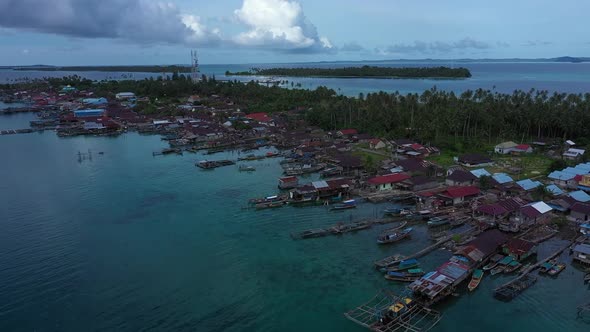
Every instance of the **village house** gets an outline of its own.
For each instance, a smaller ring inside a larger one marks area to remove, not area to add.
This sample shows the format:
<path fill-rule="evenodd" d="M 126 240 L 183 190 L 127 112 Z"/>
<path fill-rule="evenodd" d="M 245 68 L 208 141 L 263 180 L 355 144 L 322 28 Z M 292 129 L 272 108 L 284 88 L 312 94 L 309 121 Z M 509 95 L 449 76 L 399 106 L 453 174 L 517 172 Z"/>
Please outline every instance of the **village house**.
<path fill-rule="evenodd" d="M 573 249 L 573 261 L 586 266 L 590 266 L 590 245 L 586 244 L 577 244 Z"/>
<path fill-rule="evenodd" d="M 585 151 L 584 149 L 570 148 L 564 152 L 563 155 L 564 158 L 570 160 L 575 160 L 579 159 L 584 155 Z"/>
<path fill-rule="evenodd" d="M 401 182 L 399 186 L 412 191 L 420 191 L 435 188 L 439 186 L 439 183 L 434 178 L 423 176 L 415 176 Z"/>
<path fill-rule="evenodd" d="M 511 141 L 507 141 L 509 142 L 504 142 L 497 145 L 496 145 L 494 149 L 495 153 L 502 154 L 512 154 L 529 153 L 533 152 L 533 150 L 531 146 L 527 144 L 518 144 Z"/>
<path fill-rule="evenodd" d="M 539 187 L 544 185 L 542 183 L 538 181 L 534 181 L 530 179 L 522 179 L 524 180 L 517 181 L 516 184 L 518 188 L 523 191 L 530 191 L 535 189 Z"/>
<path fill-rule="evenodd" d="M 493 162 L 490 158 L 479 154 L 465 154 L 461 156 L 458 158 L 458 162 L 462 165 L 468 167 L 479 167 L 490 166 L 494 163 Z"/>
<path fill-rule="evenodd" d="M 343 138 L 351 138 L 359 133 L 358 132 L 356 129 L 341 129 L 336 132 L 336 136 Z"/>
<path fill-rule="evenodd" d="M 375 138 L 373 139 L 371 139 L 368 141 L 370 149 L 377 150 L 381 149 L 386 148 L 386 144 L 381 139 Z"/>
<path fill-rule="evenodd" d="M 575 180 L 576 174 L 560 171 L 553 171 L 547 176 L 550 181 L 554 184 L 562 188 L 569 189 L 573 189 L 577 187 L 578 185 L 576 181 Z"/>
<path fill-rule="evenodd" d="M 447 186 L 469 186 L 474 185 L 478 178 L 470 172 L 462 170 L 454 170 L 451 174 L 447 176 L 445 182 Z"/>
<path fill-rule="evenodd" d="M 495 203 L 482 205 L 477 208 L 477 214 L 485 216 L 491 218 L 491 224 L 497 223 L 500 229 L 505 231 L 509 228 L 510 224 L 508 218 L 512 214 L 517 211 L 523 206 L 528 203 L 522 199 L 517 197 L 501 200 Z"/>
<path fill-rule="evenodd" d="M 589 220 L 590 216 L 590 204 L 579 202 L 577 202 L 570 206 L 570 212 L 569 219 L 580 222 L 585 222 Z"/>
<path fill-rule="evenodd" d="M 393 174 L 390 174 L 379 176 L 374 177 L 368 180 L 367 182 L 372 189 L 379 191 L 389 190 L 394 189 L 396 184 L 401 183 L 401 182 L 410 178 L 409 174 L 401 173 L 397 173 Z"/>
<path fill-rule="evenodd" d="M 417 159 L 404 159 L 396 160 L 394 163 L 399 170 L 408 173 L 412 175 L 436 175 L 431 173 L 436 170 L 436 166 L 429 162 L 421 159 L 415 158 Z"/>
<path fill-rule="evenodd" d="M 470 200 L 476 197 L 481 193 L 478 187 L 472 186 L 462 186 L 458 187 L 451 187 L 447 188 L 444 192 L 438 194 L 438 197 L 447 205 L 456 205 L 461 204 Z"/>
<path fill-rule="evenodd" d="M 539 201 L 540 202 L 530 203 L 520 208 L 520 212 L 509 218 L 509 223 L 500 229 L 511 232 L 517 232 L 523 229 L 525 229 L 537 223 L 543 222 L 548 220 L 551 216 L 551 212 L 553 209 L 547 204 L 545 202 Z"/>
<path fill-rule="evenodd" d="M 585 203 L 590 201 L 590 195 L 588 195 L 585 191 L 579 190 L 577 191 L 571 192 L 567 194 L 570 197 L 576 201 L 579 202 Z"/>
<path fill-rule="evenodd" d="M 511 238 L 503 247 L 502 252 L 506 255 L 511 257 L 517 261 L 522 261 L 528 258 L 536 253 L 537 247 L 535 243 L 517 238 Z"/>

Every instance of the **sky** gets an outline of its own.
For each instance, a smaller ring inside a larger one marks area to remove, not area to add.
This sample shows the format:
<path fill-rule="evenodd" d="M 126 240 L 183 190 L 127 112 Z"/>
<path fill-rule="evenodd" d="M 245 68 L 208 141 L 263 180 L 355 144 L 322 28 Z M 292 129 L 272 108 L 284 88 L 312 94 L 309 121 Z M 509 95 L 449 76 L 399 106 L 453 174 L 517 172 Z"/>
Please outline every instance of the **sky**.
<path fill-rule="evenodd" d="M 456 0 L 159 0 L 0 0 L 0 65 L 112 65 L 189 64 L 191 49 L 198 49 L 200 62 L 204 64 L 224 64 L 403 59 L 514 58 L 542 58 L 562 56 L 590 56 L 590 20 L 586 17 L 590 11 L 590 1 L 572 0 L 502 0 L 488 1 Z"/>

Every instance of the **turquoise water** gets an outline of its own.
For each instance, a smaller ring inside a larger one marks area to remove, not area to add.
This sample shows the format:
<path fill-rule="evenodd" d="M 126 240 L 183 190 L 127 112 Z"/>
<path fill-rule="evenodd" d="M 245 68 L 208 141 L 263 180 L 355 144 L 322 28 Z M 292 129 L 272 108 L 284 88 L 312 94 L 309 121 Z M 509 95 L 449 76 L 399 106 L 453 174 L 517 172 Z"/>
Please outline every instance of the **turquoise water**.
<path fill-rule="evenodd" d="M 504 93 L 512 93 L 515 89 L 526 90 L 535 89 L 570 93 L 587 93 L 590 86 L 590 63 L 516 62 L 448 62 L 385 61 L 383 62 L 357 63 L 336 62 L 276 64 L 208 65 L 201 65 L 201 72 L 208 75 L 214 75 L 219 79 L 226 79 L 248 81 L 260 77 L 245 77 L 241 76 L 225 77 L 224 73 L 228 70 L 233 72 L 247 70 L 252 67 L 262 68 L 273 67 L 337 67 L 367 65 L 400 67 L 413 66 L 446 66 L 455 67 L 462 66 L 468 68 L 472 72 L 473 78 L 458 80 L 406 79 L 399 80 L 391 79 L 348 79 L 326 78 L 280 78 L 291 82 L 300 83 L 302 88 L 314 89 L 319 86 L 325 86 L 334 89 L 337 93 L 356 97 L 360 93 L 366 94 L 372 92 L 384 91 L 390 93 L 397 91 L 404 94 L 409 93 L 420 93 L 435 86 L 440 90 L 451 91 L 458 93 L 468 90 L 474 90 L 479 88 L 492 90 Z M 40 78 L 48 76 L 60 76 L 77 74 L 92 79 L 100 80 L 108 78 L 120 78 L 123 73 L 103 72 L 60 72 L 0 70 L 0 83 L 11 82 L 15 79 L 26 77 L 31 78 Z M 133 78 L 141 79 L 161 74 L 139 73 L 133 73 Z"/>
<path fill-rule="evenodd" d="M 394 253 L 410 253 L 428 244 L 425 228 L 417 226 L 412 239 L 392 246 L 377 246 L 375 236 L 385 226 L 345 236 L 295 241 L 288 236 L 292 232 L 375 215 L 383 209 L 383 205 L 363 204 L 353 212 L 330 212 L 324 207 L 295 208 L 291 207 L 261 211 L 243 210 L 247 198 L 275 193 L 281 170 L 277 159 L 251 162 L 258 170 L 252 173 L 239 172 L 236 165 L 205 172 L 192 165 L 205 156 L 195 155 L 153 157 L 151 153 L 166 145 L 159 137 L 131 133 L 115 138 L 93 137 L 58 138 L 51 132 L 0 137 L 0 151 L 5 152 L 0 163 L 0 202 L 0 331 L 364 331 L 344 318 L 343 312 L 367 300 L 383 287 L 399 290 L 401 286 L 387 282 L 372 267 L 372 261 Z M 490 290 L 508 279 L 486 276 L 477 292 L 446 301 L 440 308 L 446 315 L 434 331 L 498 331 L 588 331 L 589 325 L 575 319 L 577 305 L 590 301 L 590 291 L 582 283 L 582 273 L 570 266 L 556 279 L 544 278 L 510 304 L 494 300 Z M 437 250 L 423 259 L 425 269 L 432 269 L 450 257 L 449 251 Z M 540 256 L 562 245 L 558 240 L 542 246 Z M 92 152 L 92 160 L 78 161 L 77 152 Z M 228 152 L 206 157 L 237 159 L 237 154 Z"/>

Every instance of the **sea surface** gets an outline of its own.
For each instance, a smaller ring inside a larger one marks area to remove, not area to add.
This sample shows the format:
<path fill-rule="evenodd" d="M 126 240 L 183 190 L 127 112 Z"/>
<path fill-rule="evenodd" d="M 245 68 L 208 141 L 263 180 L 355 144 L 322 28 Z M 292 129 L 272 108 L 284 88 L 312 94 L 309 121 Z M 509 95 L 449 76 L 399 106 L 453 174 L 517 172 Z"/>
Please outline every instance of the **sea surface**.
<path fill-rule="evenodd" d="M 289 207 L 259 211 L 245 209 L 248 198 L 274 194 L 281 171 L 278 159 L 248 162 L 258 170 L 251 173 L 241 172 L 234 166 L 205 171 L 193 166 L 196 161 L 204 159 L 237 159 L 238 152 L 226 152 L 213 155 L 152 156 L 152 152 L 167 146 L 159 137 L 128 133 L 118 137 L 86 137 L 58 138 L 51 130 L 41 133 L 0 136 L 1 163 L 0 202 L 0 331 L 74 332 L 91 331 L 365 331 L 342 316 L 344 312 L 368 300 L 382 288 L 402 292 L 403 285 L 386 281 L 373 267 L 372 261 L 394 253 L 411 253 L 429 244 L 425 226 L 416 226 L 411 239 L 387 246 L 377 246 L 375 238 L 386 225 L 353 234 L 295 241 L 289 233 L 377 215 L 388 205 L 363 203 L 355 211 L 331 212 L 325 207 Z M 478 290 L 468 295 L 464 285 L 459 297 L 450 299 L 436 308 L 445 314 L 435 331 L 572 331 L 588 331 L 590 324 L 576 319 L 576 306 L 590 301 L 590 289 L 582 283 L 583 273 L 570 265 L 558 278 L 539 277 L 539 282 L 509 304 L 492 298 L 492 289 L 510 278 L 485 276 Z M 433 269 L 451 256 L 447 250 L 438 250 L 421 259 L 425 270 Z M 539 257 L 544 256 L 562 246 L 563 242 L 556 239 L 540 246 Z M 0 117 L 7 127 L 19 126 L 21 120 L 17 117 Z"/>
<path fill-rule="evenodd" d="M 505 93 L 511 93 L 515 90 L 546 90 L 552 92 L 585 93 L 590 91 L 590 63 L 523 62 L 447 62 L 439 61 L 433 62 L 389 61 L 364 63 L 354 62 L 332 62 L 310 63 L 219 65 L 204 65 L 200 67 L 202 73 L 223 80 L 227 79 L 244 81 L 257 80 L 267 80 L 269 77 L 260 77 L 238 76 L 226 77 L 225 72 L 247 71 L 252 68 L 293 67 L 326 67 L 330 68 L 368 65 L 377 66 L 406 67 L 438 66 L 465 67 L 471 71 L 473 77 L 466 79 L 408 79 L 324 78 L 275 77 L 273 78 L 288 81 L 283 87 L 290 88 L 300 84 L 301 88 L 314 89 L 319 86 L 326 86 L 343 95 L 356 96 L 373 92 L 384 91 L 388 93 L 421 93 L 425 90 L 435 87 L 440 90 L 451 91 L 459 93 L 480 88 Z M 20 71 L 0 70 L 0 83 L 14 82 L 26 78 L 58 77 L 75 74 L 95 80 L 110 79 L 142 79 L 152 76 L 162 75 L 162 73 L 81 72 Z"/>

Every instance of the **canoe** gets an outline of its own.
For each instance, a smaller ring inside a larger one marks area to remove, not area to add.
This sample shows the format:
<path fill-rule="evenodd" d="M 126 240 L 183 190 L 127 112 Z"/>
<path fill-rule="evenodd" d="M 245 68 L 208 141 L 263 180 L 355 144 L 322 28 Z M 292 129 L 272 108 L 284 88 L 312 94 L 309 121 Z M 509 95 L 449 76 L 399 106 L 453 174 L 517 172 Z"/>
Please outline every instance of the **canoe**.
<path fill-rule="evenodd" d="M 410 236 L 410 233 L 413 229 L 410 227 L 401 231 L 388 234 L 384 235 L 378 237 L 377 242 L 379 244 L 387 244 L 399 241 Z"/>
<path fill-rule="evenodd" d="M 558 263 L 554 265 L 549 269 L 548 274 L 551 276 L 556 276 L 566 268 L 566 264 L 564 263 Z"/>
<path fill-rule="evenodd" d="M 491 269 L 490 273 L 492 276 L 500 273 L 504 271 L 506 267 L 505 265 L 499 265 L 492 269 Z"/>
<path fill-rule="evenodd" d="M 451 223 L 449 222 L 451 221 L 446 218 L 440 217 L 433 217 L 428 220 L 427 225 L 429 227 L 436 227 L 444 225 Z"/>
<path fill-rule="evenodd" d="M 468 286 L 469 291 L 472 291 L 478 287 L 484 274 L 484 271 L 479 269 L 476 269 L 473 273 L 472 278 Z"/>
<path fill-rule="evenodd" d="M 401 229 L 407 225 L 407 221 L 402 221 L 395 227 L 387 229 L 381 232 L 382 235 L 386 235 L 397 231 Z"/>
<path fill-rule="evenodd" d="M 348 201 L 344 201 L 340 204 L 337 204 L 332 207 L 331 210 L 342 210 L 347 209 L 356 208 L 356 201 L 354 200 L 346 200 Z"/>

